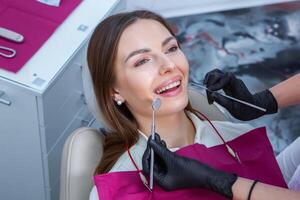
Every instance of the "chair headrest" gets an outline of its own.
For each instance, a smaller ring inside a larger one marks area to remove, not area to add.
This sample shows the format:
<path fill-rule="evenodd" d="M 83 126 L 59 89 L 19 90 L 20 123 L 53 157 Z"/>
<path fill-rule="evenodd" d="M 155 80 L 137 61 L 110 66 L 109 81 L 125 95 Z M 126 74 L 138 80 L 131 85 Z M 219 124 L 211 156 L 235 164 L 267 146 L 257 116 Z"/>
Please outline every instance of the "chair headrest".
<path fill-rule="evenodd" d="M 93 85 L 91 77 L 89 70 L 87 66 L 89 65 L 85 64 L 82 69 L 82 73 L 83 89 L 84 94 L 88 109 L 93 115 L 97 121 L 103 128 L 108 129 L 110 128 L 104 123 L 104 122 L 103 118 L 101 114 L 100 108 L 98 106 L 94 91 Z"/>

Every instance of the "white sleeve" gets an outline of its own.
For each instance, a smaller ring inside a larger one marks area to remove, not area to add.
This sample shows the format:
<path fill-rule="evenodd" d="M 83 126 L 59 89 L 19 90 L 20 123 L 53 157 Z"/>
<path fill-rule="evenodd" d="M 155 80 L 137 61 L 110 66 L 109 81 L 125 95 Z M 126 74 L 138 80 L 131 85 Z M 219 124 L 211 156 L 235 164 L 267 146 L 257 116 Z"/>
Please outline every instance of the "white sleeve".
<path fill-rule="evenodd" d="M 89 200 L 99 200 L 99 198 L 96 186 L 94 185 L 91 191 L 89 196 Z"/>
<path fill-rule="evenodd" d="M 292 190 L 299 191 L 300 191 L 300 166 L 299 164 L 294 174 L 288 184 L 288 188 Z"/>
<path fill-rule="evenodd" d="M 276 158 L 279 165 L 282 173 L 286 182 L 288 184 L 294 174 L 298 166 L 300 166 L 300 137 L 299 137 L 295 140 L 282 151 Z"/>

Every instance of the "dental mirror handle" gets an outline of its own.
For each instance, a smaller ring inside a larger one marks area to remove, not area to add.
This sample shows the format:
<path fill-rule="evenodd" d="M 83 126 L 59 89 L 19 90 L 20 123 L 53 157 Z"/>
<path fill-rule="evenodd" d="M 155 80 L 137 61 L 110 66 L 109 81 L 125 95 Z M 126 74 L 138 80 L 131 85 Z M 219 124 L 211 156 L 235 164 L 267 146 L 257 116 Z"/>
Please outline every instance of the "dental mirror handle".
<path fill-rule="evenodd" d="M 151 151 L 151 158 L 150 162 L 151 160 L 150 165 L 150 182 L 149 180 L 150 183 L 149 184 L 150 190 L 153 190 L 153 175 L 154 161 L 154 152 L 152 148 Z"/>
<path fill-rule="evenodd" d="M 149 184 L 150 190 L 153 190 L 153 176 L 154 160 L 154 152 L 152 148 L 151 149 L 150 153 L 151 153 L 150 157 L 151 155 L 150 160 L 150 181 L 149 181 L 150 183 Z M 151 139 L 154 140 L 155 138 L 155 124 L 154 119 L 155 121 L 154 116 L 154 109 L 152 112 L 152 118 L 151 133 Z"/>

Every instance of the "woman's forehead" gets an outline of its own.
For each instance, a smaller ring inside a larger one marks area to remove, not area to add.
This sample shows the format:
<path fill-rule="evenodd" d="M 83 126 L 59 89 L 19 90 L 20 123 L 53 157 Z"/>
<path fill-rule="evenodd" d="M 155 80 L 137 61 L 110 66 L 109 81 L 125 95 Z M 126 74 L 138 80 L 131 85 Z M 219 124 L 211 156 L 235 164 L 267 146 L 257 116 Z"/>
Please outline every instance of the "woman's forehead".
<path fill-rule="evenodd" d="M 124 52 L 133 51 L 139 48 L 145 48 L 149 47 L 153 45 L 161 45 L 162 42 L 168 37 L 172 36 L 172 35 L 166 27 L 158 21 L 150 19 L 140 19 L 135 22 L 127 27 L 123 32 L 120 38 L 120 40 L 118 46 L 118 50 L 121 54 Z"/>
<path fill-rule="evenodd" d="M 125 28 L 124 32 L 132 30 L 135 31 L 139 30 L 141 31 L 145 30 L 144 31 L 148 30 L 147 31 L 151 30 L 154 31 L 157 29 L 166 29 L 166 28 L 161 22 L 154 19 L 137 19 L 136 21 Z M 167 29 L 166 31 L 168 31 Z"/>

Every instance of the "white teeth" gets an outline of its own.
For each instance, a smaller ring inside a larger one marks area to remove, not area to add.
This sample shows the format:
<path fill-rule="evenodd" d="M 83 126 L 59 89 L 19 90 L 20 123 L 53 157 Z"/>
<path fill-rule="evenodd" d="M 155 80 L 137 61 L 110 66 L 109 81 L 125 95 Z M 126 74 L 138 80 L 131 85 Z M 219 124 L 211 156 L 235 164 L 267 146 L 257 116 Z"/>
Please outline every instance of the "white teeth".
<path fill-rule="evenodd" d="M 172 88 L 176 87 L 180 85 L 181 81 L 178 81 L 174 82 L 166 86 L 161 88 L 156 91 L 157 94 L 160 94 L 165 91 Z"/>

